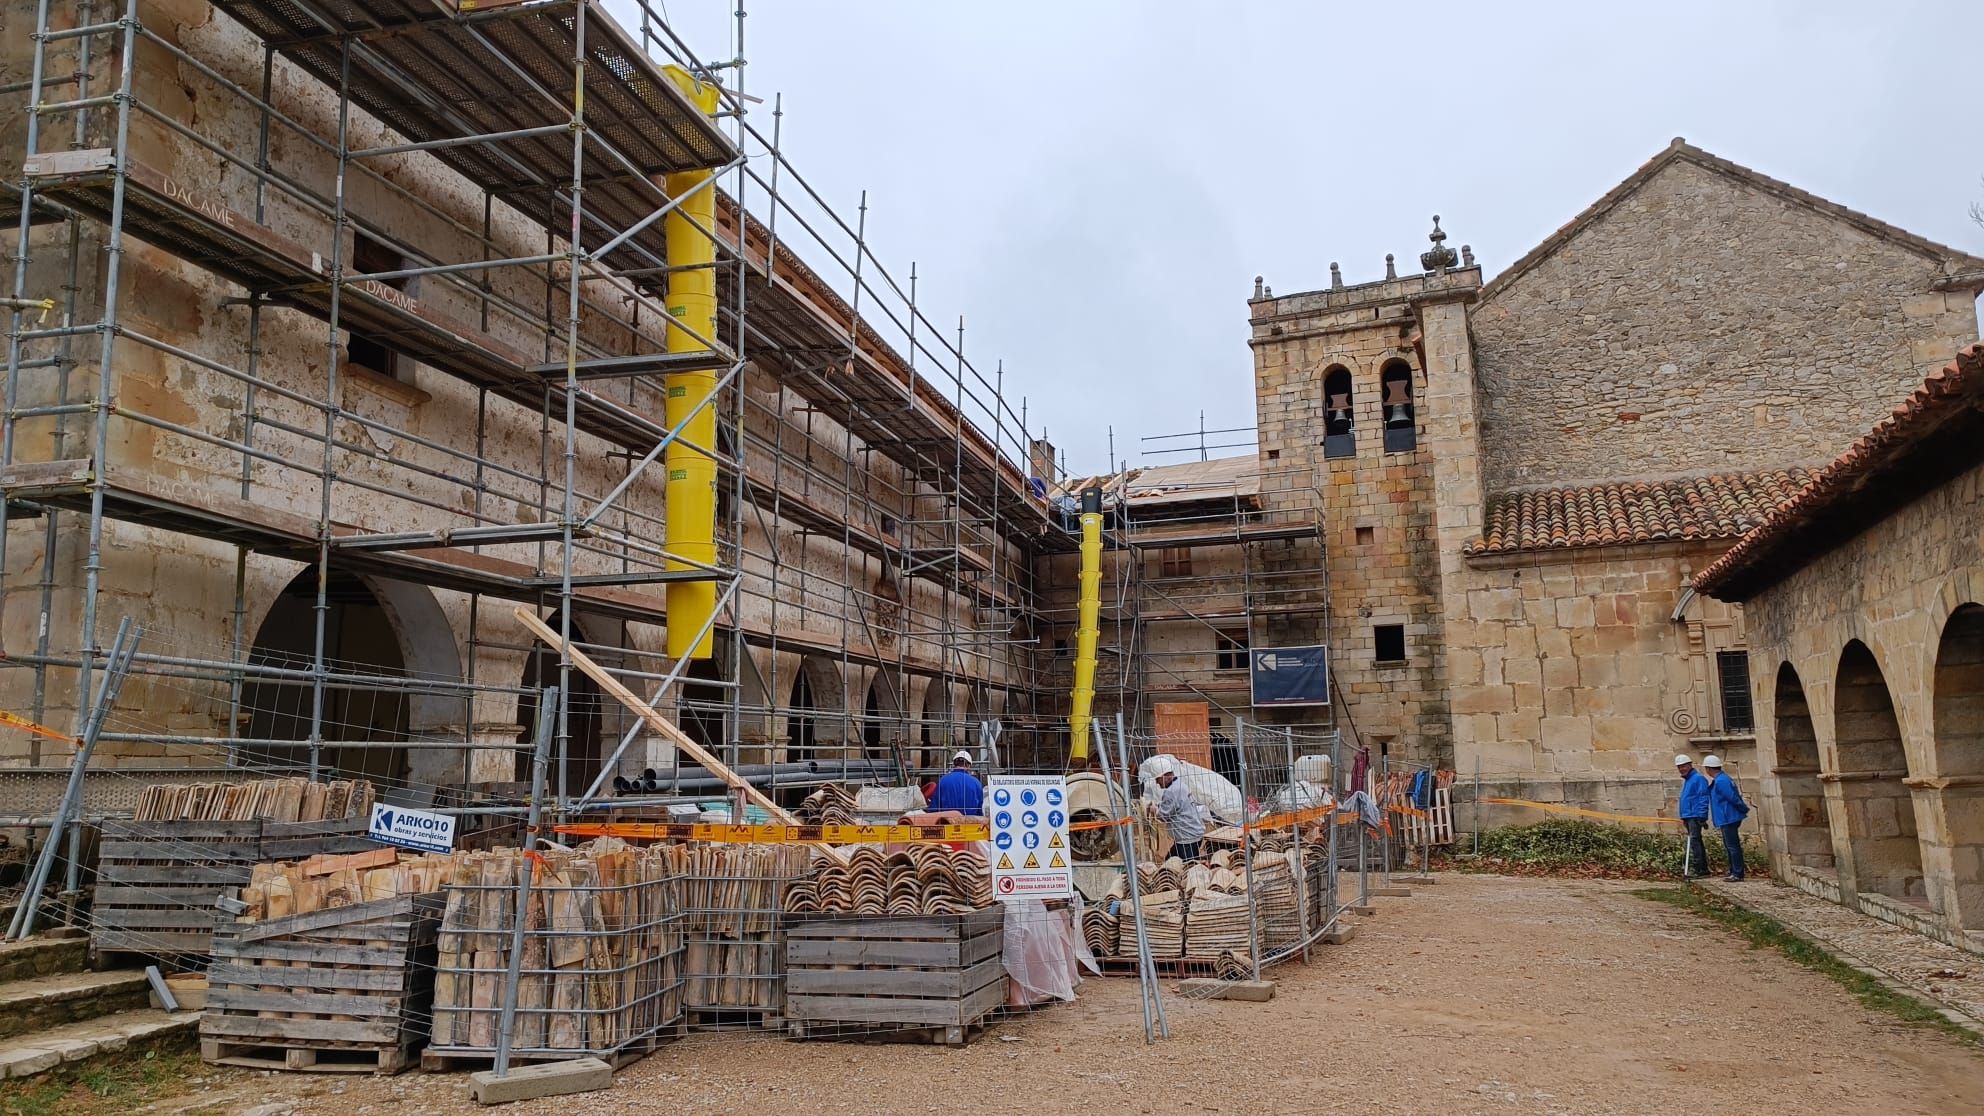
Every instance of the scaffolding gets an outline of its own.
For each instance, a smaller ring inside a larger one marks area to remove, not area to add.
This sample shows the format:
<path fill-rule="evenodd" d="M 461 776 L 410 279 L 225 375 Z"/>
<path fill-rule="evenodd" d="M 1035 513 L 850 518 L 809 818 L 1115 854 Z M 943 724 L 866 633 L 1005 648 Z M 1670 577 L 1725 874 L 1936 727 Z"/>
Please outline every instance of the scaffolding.
<path fill-rule="evenodd" d="M 0 85 L 0 103 L 26 119 L 20 174 L 0 197 L 0 217 L 16 227 L 0 452 L 0 595 L 35 620 L 10 626 L 6 663 L 32 721 L 82 719 L 103 679 L 105 622 L 183 589 L 134 584 L 132 551 L 184 538 L 232 550 L 226 634 L 155 606 L 131 691 L 210 716 L 124 714 L 103 737 L 126 779 L 92 779 L 89 813 L 119 813 L 137 781 L 359 768 L 399 799 L 465 813 L 521 814 L 536 694 L 556 686 L 552 812 L 567 814 L 608 799 L 643 730 L 553 651 L 502 621 L 515 604 L 551 614 L 563 640 L 605 663 L 733 765 L 763 760 L 773 787 L 811 784 L 874 759 L 902 778 L 998 710 L 1032 717 L 1041 705 L 1032 554 L 1068 545 L 1021 466 L 1031 438 L 1005 397 L 1003 368 L 986 376 L 965 355 L 963 323 L 940 329 L 868 247 L 866 198 L 850 223 L 781 154 L 782 108 L 760 129 L 746 93 L 741 5 L 727 62 L 700 61 L 648 0 L 630 29 L 593 0 L 216 0 L 217 26 L 199 37 L 147 23 L 148 0 L 8 0 L 34 29 L 26 79 Z M 689 424 L 662 420 L 670 375 L 714 372 L 717 444 L 689 446 L 718 462 L 717 560 L 696 562 L 668 548 L 660 497 L 663 454 Z M 400 629 L 439 625 L 460 644 L 455 670 L 342 655 L 341 606 L 389 583 L 447 595 L 424 615 L 378 598 Z M 695 335 L 664 304 L 668 239 L 685 228 L 715 245 L 717 332 Z M 627 634 L 665 625 L 664 588 L 690 580 L 715 586 L 715 659 L 667 659 Z M 269 558 L 295 563 L 287 645 L 257 637 Z M 719 194 L 714 226 L 693 222 L 665 180 L 708 171 Z M 68 756 L 37 741 L 20 776 L 55 786 Z M 168 309 L 160 300 L 201 290 L 189 268 L 230 285 L 217 304 Z M 668 67 L 720 91 L 714 117 L 686 97 Z M 679 760 L 665 786 L 622 801 L 657 806 L 684 799 Z M 804 681 L 815 663 L 832 664 L 841 694 Z M 794 757 L 827 760 L 825 774 L 778 773 Z M 47 795 L 23 794 L 22 817 L 44 817 Z M 172 387 L 198 383 L 198 407 Z"/>
<path fill-rule="evenodd" d="M 1241 721 L 1334 731 L 1334 705 L 1294 710 L 1254 709 L 1248 680 L 1250 648 L 1325 644 L 1330 613 L 1319 501 L 1309 470 L 1268 466 L 1254 455 L 1211 457 L 1204 450 L 1250 447 L 1251 437 L 1209 446 L 1206 437 L 1233 438 L 1251 431 L 1201 429 L 1188 435 L 1161 435 L 1146 442 L 1196 437 L 1197 462 L 1126 469 L 1110 475 L 1068 479 L 1061 490 L 1071 497 L 1092 486 L 1104 491 L 1106 564 L 1102 620 L 1105 642 L 1096 682 L 1099 703 L 1119 709 L 1136 732 L 1152 732 L 1157 702 L 1202 701 L 1231 728 L 1212 732 L 1215 742 L 1231 746 Z M 1075 602 L 1067 590 L 1043 593 L 1043 614 L 1062 629 L 1071 624 Z M 1052 689 L 1060 691 L 1070 671 L 1071 661 L 1057 644 Z"/>

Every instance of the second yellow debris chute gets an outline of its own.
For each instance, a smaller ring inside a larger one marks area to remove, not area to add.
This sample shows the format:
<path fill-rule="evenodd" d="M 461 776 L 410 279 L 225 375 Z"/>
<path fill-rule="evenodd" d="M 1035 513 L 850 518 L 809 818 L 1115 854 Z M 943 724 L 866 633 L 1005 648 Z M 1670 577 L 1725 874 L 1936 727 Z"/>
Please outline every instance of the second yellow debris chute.
<path fill-rule="evenodd" d="M 1102 492 L 1099 487 L 1084 490 L 1081 500 L 1080 592 L 1070 720 L 1071 760 L 1078 762 L 1088 757 L 1091 713 L 1093 700 L 1099 626 L 1102 507 Z"/>

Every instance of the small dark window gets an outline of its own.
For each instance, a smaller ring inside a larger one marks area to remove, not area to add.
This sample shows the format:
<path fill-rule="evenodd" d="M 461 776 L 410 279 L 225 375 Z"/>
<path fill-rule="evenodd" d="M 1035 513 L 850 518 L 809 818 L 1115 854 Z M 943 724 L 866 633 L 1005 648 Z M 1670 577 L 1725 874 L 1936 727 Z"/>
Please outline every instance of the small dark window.
<path fill-rule="evenodd" d="M 1732 734 L 1744 734 L 1754 732 L 1754 720 L 1746 651 L 1721 651 L 1716 656 L 1723 717 L 1723 731 Z"/>
<path fill-rule="evenodd" d="M 347 350 L 351 364 L 368 369 L 384 377 L 411 381 L 411 363 L 371 338 L 352 333 L 348 336 Z M 396 271 L 408 267 L 408 261 L 390 246 L 360 232 L 355 238 L 352 258 L 345 270 L 347 277 Z M 379 281 L 384 286 L 403 291 L 409 286 L 407 276 Z"/>
<path fill-rule="evenodd" d="M 1362 546 L 1374 545 L 1375 539 L 1375 528 L 1367 526 L 1355 527 L 1355 541 L 1357 545 Z"/>
<path fill-rule="evenodd" d="M 1404 361 L 1394 360 L 1385 365 L 1381 373 L 1384 440 L 1386 453 L 1410 451 L 1416 447 L 1416 415 L 1412 392 L 1412 375 L 1410 367 Z"/>
<path fill-rule="evenodd" d="M 1160 550 L 1160 577 L 1167 578 L 1187 577 L 1193 574 L 1192 552 L 1190 548 L 1182 547 L 1167 547 Z"/>
<path fill-rule="evenodd" d="M 1068 644 L 1066 638 L 1056 638 L 1053 643 L 1054 656 L 1058 658 L 1067 656 L 1068 650 Z"/>
<path fill-rule="evenodd" d="M 1342 366 L 1334 366 L 1325 372 L 1323 380 L 1324 400 L 1324 455 L 1326 459 L 1355 456 L 1354 413 L 1351 372 Z"/>
<path fill-rule="evenodd" d="M 1234 631 L 1221 631 L 1216 633 L 1216 669 L 1223 671 L 1233 671 L 1246 669 L 1248 664 L 1249 632 L 1236 630 Z"/>
<path fill-rule="evenodd" d="M 1379 662 L 1402 662 L 1406 659 L 1404 629 L 1402 625 L 1377 625 L 1373 627 L 1374 659 Z"/>

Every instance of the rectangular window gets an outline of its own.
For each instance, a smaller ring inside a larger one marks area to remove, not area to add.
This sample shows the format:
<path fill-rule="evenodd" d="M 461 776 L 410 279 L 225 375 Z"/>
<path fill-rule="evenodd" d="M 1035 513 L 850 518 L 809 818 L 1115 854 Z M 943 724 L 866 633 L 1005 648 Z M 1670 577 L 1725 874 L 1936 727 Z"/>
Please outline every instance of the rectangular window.
<path fill-rule="evenodd" d="M 366 368 L 382 376 L 407 382 L 411 381 L 411 362 L 370 338 L 352 332 L 348 337 L 347 350 L 351 364 Z M 352 258 L 343 271 L 348 276 L 391 272 L 409 267 L 409 261 L 388 245 L 361 232 L 355 236 Z M 402 291 L 408 289 L 408 278 L 400 278 L 379 281 L 385 286 Z"/>
<path fill-rule="evenodd" d="M 1356 545 L 1363 546 L 1373 545 L 1375 541 L 1375 527 L 1361 526 L 1355 528 L 1354 536 Z"/>
<path fill-rule="evenodd" d="M 1249 633 L 1243 630 L 1216 632 L 1216 669 L 1223 671 L 1234 671 L 1247 669 L 1248 663 Z"/>
<path fill-rule="evenodd" d="M 1373 627 L 1374 659 L 1379 662 L 1402 662 L 1406 660 L 1404 629 L 1402 625 L 1377 625 Z"/>
<path fill-rule="evenodd" d="M 1721 651 L 1716 654 L 1717 669 L 1723 716 L 1723 731 L 1732 735 L 1754 732 L 1754 720 L 1746 651 Z"/>
<path fill-rule="evenodd" d="M 1190 548 L 1182 547 L 1170 547 L 1160 550 L 1160 576 L 1166 578 L 1187 577 L 1192 575 L 1192 552 Z"/>

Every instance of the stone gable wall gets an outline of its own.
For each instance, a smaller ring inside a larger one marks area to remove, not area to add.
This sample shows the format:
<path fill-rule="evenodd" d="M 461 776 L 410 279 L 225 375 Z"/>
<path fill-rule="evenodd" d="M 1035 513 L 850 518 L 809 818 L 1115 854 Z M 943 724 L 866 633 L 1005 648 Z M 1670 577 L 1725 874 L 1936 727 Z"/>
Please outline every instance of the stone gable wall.
<path fill-rule="evenodd" d="M 1955 351 L 1979 335 L 1975 301 L 1968 293 L 1931 291 L 1939 263 L 1804 207 L 1683 160 L 1671 164 L 1541 263 L 1483 301 L 1471 314 L 1481 401 L 1481 445 L 1488 491 L 1823 463 L 1852 442 Z"/>

